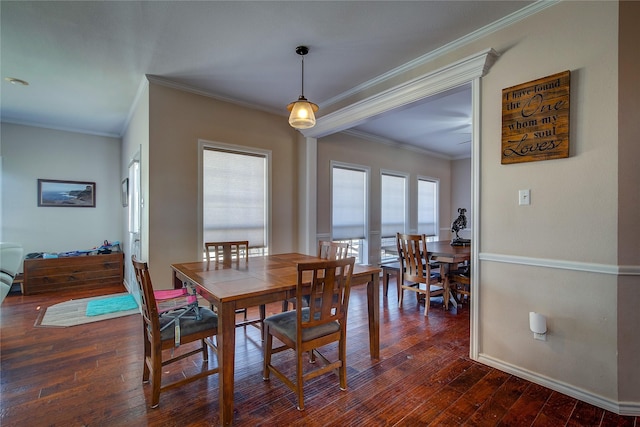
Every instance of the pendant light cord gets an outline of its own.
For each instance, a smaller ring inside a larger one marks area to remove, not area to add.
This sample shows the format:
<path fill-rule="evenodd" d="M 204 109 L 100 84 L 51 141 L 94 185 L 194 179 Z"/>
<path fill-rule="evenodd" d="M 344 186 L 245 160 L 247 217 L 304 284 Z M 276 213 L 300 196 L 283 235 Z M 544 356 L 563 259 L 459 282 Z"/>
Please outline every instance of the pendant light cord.
<path fill-rule="evenodd" d="M 304 55 L 301 55 L 302 63 L 302 70 L 301 87 L 301 94 L 304 98 Z"/>

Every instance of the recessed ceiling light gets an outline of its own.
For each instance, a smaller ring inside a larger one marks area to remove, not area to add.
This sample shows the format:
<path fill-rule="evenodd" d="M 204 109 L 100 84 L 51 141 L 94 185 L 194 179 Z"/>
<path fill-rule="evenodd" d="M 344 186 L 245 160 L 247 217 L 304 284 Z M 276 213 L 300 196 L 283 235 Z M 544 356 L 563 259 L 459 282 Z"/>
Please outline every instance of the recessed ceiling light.
<path fill-rule="evenodd" d="M 5 80 L 15 85 L 19 85 L 28 86 L 29 84 L 27 81 L 16 78 L 10 77 L 5 77 Z"/>

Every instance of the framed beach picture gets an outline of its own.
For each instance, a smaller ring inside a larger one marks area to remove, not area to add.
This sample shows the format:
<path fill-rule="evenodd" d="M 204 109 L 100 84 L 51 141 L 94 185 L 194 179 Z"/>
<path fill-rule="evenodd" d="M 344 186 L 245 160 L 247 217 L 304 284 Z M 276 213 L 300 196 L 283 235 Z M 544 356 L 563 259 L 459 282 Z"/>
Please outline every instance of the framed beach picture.
<path fill-rule="evenodd" d="M 95 182 L 72 181 L 62 180 L 38 179 L 38 206 L 43 207 L 95 207 L 95 196 L 96 186 Z"/>

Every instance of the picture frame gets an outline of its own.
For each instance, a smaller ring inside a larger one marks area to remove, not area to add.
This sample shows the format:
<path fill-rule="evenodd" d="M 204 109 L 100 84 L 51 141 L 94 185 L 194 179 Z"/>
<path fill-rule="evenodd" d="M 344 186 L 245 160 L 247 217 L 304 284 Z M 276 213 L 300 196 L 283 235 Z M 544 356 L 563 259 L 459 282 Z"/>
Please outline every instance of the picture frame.
<path fill-rule="evenodd" d="M 129 190 L 128 185 L 129 181 L 127 177 L 122 181 L 121 190 L 121 198 L 123 208 L 128 206 L 128 202 Z"/>
<path fill-rule="evenodd" d="M 47 179 L 38 179 L 38 192 L 38 207 L 90 207 L 95 208 L 96 204 L 96 186 L 95 182 Z"/>

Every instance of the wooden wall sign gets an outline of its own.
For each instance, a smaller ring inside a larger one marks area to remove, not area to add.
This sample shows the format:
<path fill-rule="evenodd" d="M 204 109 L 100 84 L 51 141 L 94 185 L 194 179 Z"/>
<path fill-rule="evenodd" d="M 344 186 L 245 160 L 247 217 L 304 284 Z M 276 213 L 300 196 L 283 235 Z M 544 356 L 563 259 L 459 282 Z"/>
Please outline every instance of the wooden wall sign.
<path fill-rule="evenodd" d="M 506 164 L 546 160 L 569 157 L 570 70 L 505 89 L 502 92 L 502 146 L 501 163 Z"/>

